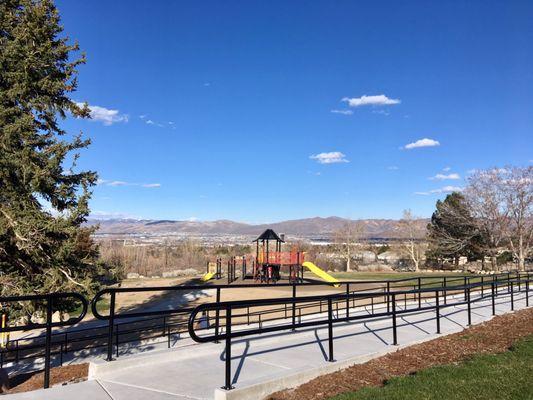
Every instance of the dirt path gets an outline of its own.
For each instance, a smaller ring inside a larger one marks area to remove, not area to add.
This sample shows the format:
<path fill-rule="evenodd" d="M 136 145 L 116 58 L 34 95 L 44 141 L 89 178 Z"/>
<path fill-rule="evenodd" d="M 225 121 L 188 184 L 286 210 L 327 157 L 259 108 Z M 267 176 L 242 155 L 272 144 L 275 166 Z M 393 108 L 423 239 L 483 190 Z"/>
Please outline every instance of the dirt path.
<path fill-rule="evenodd" d="M 279 392 L 269 396 L 267 400 L 294 400 L 298 399 L 315 400 L 327 399 L 338 394 L 357 390 L 366 386 L 381 386 L 387 380 L 393 377 L 408 375 L 425 368 L 439 365 L 456 363 L 467 359 L 475 354 L 487 353 L 492 354 L 506 351 L 517 340 L 533 333 L 533 309 L 527 309 L 510 314 L 499 316 L 485 323 L 474 326 L 464 331 L 417 345 L 412 346 L 362 364 L 355 365 L 344 370 L 317 378 L 295 389 Z"/>

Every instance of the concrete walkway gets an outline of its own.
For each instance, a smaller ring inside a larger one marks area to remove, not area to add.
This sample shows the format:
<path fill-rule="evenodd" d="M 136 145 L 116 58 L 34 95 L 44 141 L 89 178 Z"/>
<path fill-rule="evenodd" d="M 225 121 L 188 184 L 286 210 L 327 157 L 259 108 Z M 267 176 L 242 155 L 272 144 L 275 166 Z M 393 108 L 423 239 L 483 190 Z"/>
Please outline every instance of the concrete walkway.
<path fill-rule="evenodd" d="M 232 369 L 234 389 L 228 392 L 219 388 L 224 384 L 224 345 L 211 343 L 193 344 L 176 348 L 123 357 L 111 363 L 101 361 L 91 364 L 91 380 L 82 383 L 19 394 L 8 395 L 5 400 L 41 399 L 50 400 L 69 399 L 82 400 L 89 399 L 93 400 L 108 399 L 123 400 L 152 399 L 260 399 L 278 390 L 296 386 L 320 375 L 377 357 L 400 348 L 443 336 L 436 334 L 435 310 L 398 316 L 398 339 L 400 346 L 392 346 L 391 318 L 371 319 L 347 323 L 334 324 L 334 362 L 327 362 L 327 328 L 300 329 L 295 332 L 285 331 L 234 340 L 232 347 Z M 466 305 L 441 309 L 441 333 L 446 334 L 458 332 L 467 327 Z M 472 304 L 472 323 L 477 324 L 492 318 L 490 298 Z M 497 297 L 496 314 L 510 313 L 510 296 L 503 293 Z M 515 310 L 525 308 L 525 293 L 515 293 Z M 358 313 L 364 315 L 366 311 L 360 308 L 351 310 L 351 315 Z"/>

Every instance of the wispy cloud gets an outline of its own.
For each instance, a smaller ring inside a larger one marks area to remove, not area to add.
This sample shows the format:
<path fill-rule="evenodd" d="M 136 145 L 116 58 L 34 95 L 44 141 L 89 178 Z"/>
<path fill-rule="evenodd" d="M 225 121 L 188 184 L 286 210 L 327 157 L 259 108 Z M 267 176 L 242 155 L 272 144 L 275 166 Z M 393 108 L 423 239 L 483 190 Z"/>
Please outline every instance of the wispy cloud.
<path fill-rule="evenodd" d="M 317 161 L 318 163 L 323 164 L 343 163 L 347 163 L 350 161 L 345 158 L 347 156 L 341 152 L 335 151 L 337 152 L 328 152 L 320 153 L 315 155 L 311 155 L 309 158 Z"/>
<path fill-rule="evenodd" d="M 353 113 L 353 111 L 351 110 L 342 110 L 335 109 L 331 110 L 331 113 L 339 114 L 344 115 L 352 115 Z"/>
<path fill-rule="evenodd" d="M 391 171 L 399 170 L 399 167 L 397 166 L 390 166 L 386 168 L 389 170 L 393 170 Z"/>
<path fill-rule="evenodd" d="M 381 109 L 379 110 L 373 110 L 372 113 L 377 114 L 388 116 L 391 113 L 386 110 Z"/>
<path fill-rule="evenodd" d="M 432 147 L 439 146 L 440 142 L 436 140 L 428 138 L 424 138 L 408 144 L 403 147 L 403 149 L 411 150 L 411 149 L 427 147 Z"/>
<path fill-rule="evenodd" d="M 122 114 L 117 110 L 112 109 L 108 109 L 104 107 L 93 105 L 88 105 L 90 112 L 90 118 L 94 121 L 102 122 L 105 126 L 109 126 L 115 123 L 128 122 L 129 118 L 128 114 Z M 80 107 L 82 107 L 86 104 L 78 102 L 79 103 L 75 103 Z"/>
<path fill-rule="evenodd" d="M 112 187 L 131 186 L 135 186 L 147 188 L 158 188 L 162 186 L 160 183 L 135 183 L 123 181 L 116 180 L 112 180 L 98 179 L 97 184 L 98 185 L 108 186 Z"/>
<path fill-rule="evenodd" d="M 126 182 L 122 181 L 109 181 L 111 182 L 106 182 L 105 185 L 110 186 L 114 186 L 112 187 L 119 186 L 126 186 L 130 185 Z"/>
<path fill-rule="evenodd" d="M 139 220 L 143 218 L 140 218 L 140 217 L 125 213 L 117 212 L 97 211 L 93 211 L 89 216 L 90 219 L 100 220 L 119 219 L 132 219 Z"/>
<path fill-rule="evenodd" d="M 141 115 L 140 117 L 146 124 L 159 127 L 162 128 L 170 128 L 174 130 L 176 129 L 175 124 L 173 121 L 168 121 L 165 123 L 158 122 L 151 119 L 146 115 Z"/>
<path fill-rule="evenodd" d="M 442 169 L 444 170 L 442 171 L 447 172 L 451 170 L 451 167 L 448 166 Z"/>
<path fill-rule="evenodd" d="M 400 99 L 392 99 L 383 94 L 379 95 L 373 95 L 369 96 L 365 95 L 357 98 L 353 98 L 345 97 L 340 101 L 347 102 L 350 107 L 357 107 L 370 105 L 372 106 L 376 106 L 393 105 L 401 103 Z"/>
<path fill-rule="evenodd" d="M 441 174 L 439 173 L 434 176 L 429 178 L 431 180 L 457 180 L 461 179 L 460 175 L 456 173 L 446 174 Z"/>
<path fill-rule="evenodd" d="M 439 194 L 456 192 L 460 192 L 464 189 L 462 187 L 454 186 L 444 186 L 444 187 L 437 189 L 432 190 L 425 192 L 415 192 L 416 195 L 424 195 Z"/>

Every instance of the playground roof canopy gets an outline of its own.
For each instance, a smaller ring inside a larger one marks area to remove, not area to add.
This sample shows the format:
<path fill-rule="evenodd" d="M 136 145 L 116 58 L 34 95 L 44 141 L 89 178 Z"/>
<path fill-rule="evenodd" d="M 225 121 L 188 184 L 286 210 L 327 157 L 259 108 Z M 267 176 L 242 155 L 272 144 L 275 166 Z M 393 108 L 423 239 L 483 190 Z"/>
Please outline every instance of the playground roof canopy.
<path fill-rule="evenodd" d="M 267 229 L 256 239 L 252 241 L 255 242 L 263 240 L 276 240 L 276 241 L 284 243 L 284 239 L 283 241 L 272 229 Z"/>

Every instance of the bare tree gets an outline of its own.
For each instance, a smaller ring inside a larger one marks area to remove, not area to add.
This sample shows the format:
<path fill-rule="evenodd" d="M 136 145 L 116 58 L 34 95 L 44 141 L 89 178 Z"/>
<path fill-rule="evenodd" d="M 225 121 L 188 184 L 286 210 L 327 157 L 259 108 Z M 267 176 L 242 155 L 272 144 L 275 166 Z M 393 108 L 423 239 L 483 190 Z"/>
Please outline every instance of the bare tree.
<path fill-rule="evenodd" d="M 357 248 L 363 239 L 367 227 L 361 222 L 348 222 L 340 229 L 334 233 L 334 245 L 336 250 L 342 257 L 345 262 L 346 260 L 346 271 L 351 271 L 351 262 Z"/>
<path fill-rule="evenodd" d="M 425 244 L 422 239 L 425 235 L 425 231 L 420 228 L 420 224 L 418 222 L 419 218 L 415 217 L 410 210 L 404 210 L 402 219 L 400 220 L 398 225 L 399 229 L 399 234 L 401 241 L 400 248 L 401 252 L 407 255 L 414 265 L 415 271 L 419 271 L 419 268 L 424 256 L 425 248 Z"/>
<path fill-rule="evenodd" d="M 502 250 L 504 245 L 509 222 L 509 211 L 505 203 L 504 187 L 503 182 L 508 172 L 507 169 L 495 169 L 475 171 L 468 179 L 468 185 L 465 190 L 464 194 L 478 230 L 483 237 L 481 245 L 482 252 L 490 257 L 493 271 L 498 269 L 496 258 L 500 250 Z"/>
<path fill-rule="evenodd" d="M 522 168 L 516 167 L 510 168 L 506 168 L 504 176 L 500 181 L 504 206 L 508 217 L 508 221 L 504 228 L 504 234 L 514 256 L 518 261 L 518 266 L 519 270 L 525 270 L 525 259 L 530 255 L 533 245 L 533 166 Z"/>

